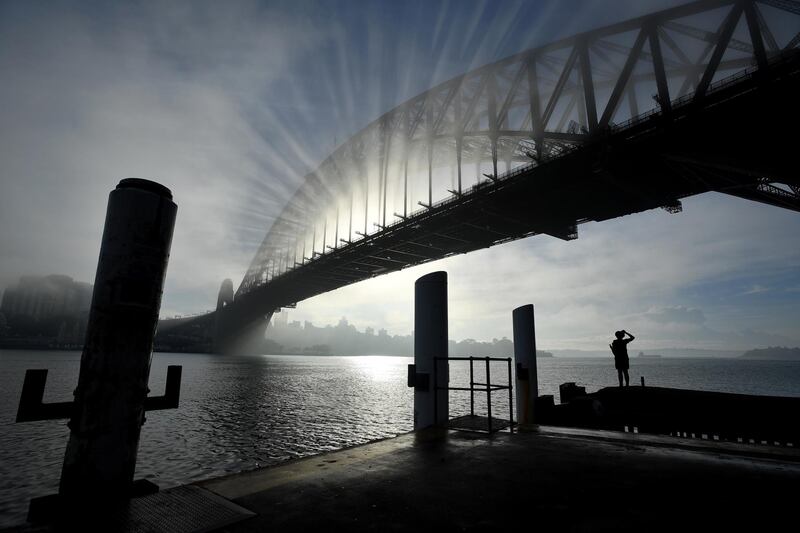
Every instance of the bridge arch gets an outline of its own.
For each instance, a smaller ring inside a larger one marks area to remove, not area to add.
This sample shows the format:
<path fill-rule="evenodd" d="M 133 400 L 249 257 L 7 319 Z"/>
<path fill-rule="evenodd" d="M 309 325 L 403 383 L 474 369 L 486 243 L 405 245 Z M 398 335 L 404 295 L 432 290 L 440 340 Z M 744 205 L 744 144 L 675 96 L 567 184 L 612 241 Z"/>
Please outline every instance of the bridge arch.
<path fill-rule="evenodd" d="M 722 129 L 730 117 L 718 112 L 722 107 L 736 114 L 754 104 L 746 95 L 768 78 L 796 84 L 800 19 L 800 3 L 789 0 L 703 0 L 600 28 L 510 56 L 446 81 L 386 112 L 337 148 L 304 181 L 270 227 L 235 295 L 235 305 L 262 317 L 277 308 L 358 281 L 417 264 L 539 233 L 566 239 L 577 238 L 577 224 L 660 207 L 677 213 L 682 197 L 715 190 L 796 210 L 800 209 L 800 185 L 779 161 L 784 139 L 757 139 L 761 144 L 723 135 L 712 142 L 685 125 Z M 753 118 L 747 128 L 771 127 L 778 116 Z M 646 183 L 635 175 L 654 160 Z M 673 151 L 667 154 L 658 144 L 670 141 Z M 701 153 L 691 149 L 692 142 L 708 148 Z M 499 197 L 507 214 L 497 211 Z"/>

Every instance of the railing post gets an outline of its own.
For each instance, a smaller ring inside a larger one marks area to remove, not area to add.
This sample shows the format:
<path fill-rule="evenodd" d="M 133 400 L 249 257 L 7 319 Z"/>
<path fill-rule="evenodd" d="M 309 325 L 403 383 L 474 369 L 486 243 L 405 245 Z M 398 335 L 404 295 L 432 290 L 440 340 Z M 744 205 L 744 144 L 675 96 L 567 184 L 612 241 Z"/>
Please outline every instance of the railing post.
<path fill-rule="evenodd" d="M 131 494 L 141 427 L 143 423 L 153 345 L 177 208 L 168 189 L 155 182 L 139 179 L 125 179 L 110 193 L 84 349 L 82 354 L 73 414 L 69 425 L 71 432 L 65 455 L 60 484 L 60 496 L 76 516 L 82 508 L 104 509 L 102 502 L 126 500 Z"/>
<path fill-rule="evenodd" d="M 469 362 L 470 366 L 470 402 L 471 416 L 474 416 L 474 364 L 473 366 L 474 361 L 474 357 L 470 356 Z"/>
<path fill-rule="evenodd" d="M 509 429 L 513 434 L 513 415 L 514 411 L 513 406 L 513 388 L 512 384 L 513 382 L 511 366 L 512 362 L 512 358 L 508 357 L 507 360 L 508 382 L 509 411 Z"/>
<path fill-rule="evenodd" d="M 538 384 L 534 316 L 534 306 L 530 304 L 515 309 L 512 314 L 513 322 L 513 330 L 514 352 L 516 367 L 516 382 L 517 416 L 519 424 L 529 424 L 535 422 L 535 404 L 538 393 Z"/>
<path fill-rule="evenodd" d="M 449 364 L 445 358 L 443 366 L 438 366 L 437 357 L 448 358 L 447 274 L 441 271 L 425 275 L 417 280 L 415 284 L 414 350 L 416 382 L 422 383 L 429 376 L 435 377 L 435 381 L 427 387 L 415 386 L 414 399 L 414 429 L 422 429 L 434 425 L 445 426 L 449 418 L 449 392 L 447 388 L 449 381 Z"/>
<path fill-rule="evenodd" d="M 489 433 L 492 433 L 492 421 L 491 398 L 491 389 L 490 366 L 490 358 L 486 356 L 485 360 L 486 370 L 486 382 L 487 400 L 488 422 L 488 429 Z"/>

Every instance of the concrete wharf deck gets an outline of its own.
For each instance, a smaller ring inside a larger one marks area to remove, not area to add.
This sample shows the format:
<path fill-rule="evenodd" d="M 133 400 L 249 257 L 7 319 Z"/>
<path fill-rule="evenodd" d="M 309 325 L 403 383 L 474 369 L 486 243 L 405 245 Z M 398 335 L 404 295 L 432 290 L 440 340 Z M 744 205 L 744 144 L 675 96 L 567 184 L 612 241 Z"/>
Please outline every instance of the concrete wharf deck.
<path fill-rule="evenodd" d="M 256 513 L 256 516 L 219 530 L 234 532 L 265 531 L 416 531 L 421 530 L 462 531 L 508 530 L 516 526 L 562 531 L 632 530 L 650 531 L 796 528 L 797 498 L 800 488 L 800 449 L 720 442 L 605 431 L 538 426 L 516 433 L 481 434 L 439 430 L 428 430 L 204 482 L 197 484 Z"/>

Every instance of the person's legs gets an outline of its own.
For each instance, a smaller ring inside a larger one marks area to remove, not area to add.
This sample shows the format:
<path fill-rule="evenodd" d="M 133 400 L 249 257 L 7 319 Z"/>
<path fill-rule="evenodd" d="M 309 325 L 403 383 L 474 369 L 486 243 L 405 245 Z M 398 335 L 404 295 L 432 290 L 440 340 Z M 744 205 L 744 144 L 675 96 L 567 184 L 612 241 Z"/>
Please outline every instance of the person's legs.
<path fill-rule="evenodd" d="M 626 386 L 629 386 L 629 374 L 628 369 L 624 369 L 623 371 L 624 375 L 625 383 Z M 620 386 L 622 386 L 622 379 L 620 376 Z"/>
<path fill-rule="evenodd" d="M 623 385 L 623 370 L 619 369 L 617 369 L 618 374 L 619 386 L 622 387 Z"/>

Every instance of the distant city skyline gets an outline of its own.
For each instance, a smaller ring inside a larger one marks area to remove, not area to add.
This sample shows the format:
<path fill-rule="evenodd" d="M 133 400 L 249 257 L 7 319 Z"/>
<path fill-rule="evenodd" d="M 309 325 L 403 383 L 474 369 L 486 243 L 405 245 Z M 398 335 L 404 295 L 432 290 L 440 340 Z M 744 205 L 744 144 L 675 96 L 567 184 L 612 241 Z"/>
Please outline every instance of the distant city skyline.
<path fill-rule="evenodd" d="M 88 2 L 41 3 L 14 1 L 0 3 L 0 228 L 0 286 L 8 286 L 22 274 L 47 275 L 55 271 L 93 282 L 108 192 L 124 177 L 147 177 L 169 186 L 179 207 L 162 306 L 162 316 L 187 315 L 213 308 L 221 281 L 230 277 L 237 286 L 268 227 L 304 175 L 315 168 L 336 145 L 398 103 L 459 74 L 527 48 L 685 2 L 675 0 L 448 2 L 245 2 L 206 1 L 159 4 Z M 449 272 L 451 338 L 486 340 L 511 336 L 511 312 L 517 305 L 535 304 L 538 342 L 547 349 L 602 350 L 618 328 L 633 331 L 642 350 L 668 346 L 740 350 L 777 345 L 800 346 L 800 215 L 715 193 L 685 199 L 683 213 L 674 215 L 658 210 L 579 227 L 580 239 L 570 242 L 539 236 L 424 265 L 348 287 L 300 303 L 293 312 L 298 320 L 332 325 L 343 315 L 358 325 L 408 335 L 413 327 L 413 285 L 415 279 L 436 269 Z"/>
<path fill-rule="evenodd" d="M 7 345 L 21 347 L 32 342 L 36 347 L 43 342 L 62 347 L 78 347 L 82 345 L 93 288 L 91 284 L 74 280 L 66 275 L 53 274 L 46 276 L 22 276 L 18 281 L 0 292 L 0 342 L 4 339 Z M 295 309 L 284 309 L 273 315 L 266 333 L 267 341 L 264 346 L 268 353 L 323 355 L 394 355 L 411 356 L 413 352 L 413 330 L 400 332 L 352 323 L 344 315 L 332 323 L 317 323 L 301 318 L 305 315 Z M 504 357 L 513 356 L 513 342 L 507 335 L 487 339 L 470 337 L 460 338 L 450 337 L 450 356 L 493 356 Z M 660 345 L 655 350 L 668 356 L 687 357 L 740 357 L 745 349 L 700 349 L 667 345 Z M 560 357 L 609 357 L 609 352 L 602 346 L 590 346 L 582 349 L 562 347 L 553 351 Z M 638 346 L 632 352 L 653 352 L 653 346 L 643 347 Z M 537 345 L 539 351 L 553 353 L 540 341 Z M 162 319 L 175 317 L 162 315 Z"/>
<path fill-rule="evenodd" d="M 285 349 L 283 353 L 303 353 L 313 355 L 413 355 L 413 332 L 406 334 L 396 334 L 383 328 L 376 330 L 369 326 L 362 328 L 342 316 L 336 324 L 315 324 L 307 320 L 303 321 L 292 319 L 290 310 L 285 310 L 274 315 L 267 333 L 267 338 Z M 504 336 L 490 339 L 465 338 L 461 339 L 449 338 L 449 356 L 474 356 L 513 357 L 513 339 Z M 657 349 L 659 355 L 670 357 L 741 357 L 745 350 L 708 350 L 663 346 Z M 541 356 L 580 357 L 611 357 L 611 351 L 604 346 L 583 350 L 572 349 L 552 350 L 547 346 L 537 343 L 537 350 Z M 652 349 L 631 349 L 631 356 L 641 352 L 654 353 Z"/>

